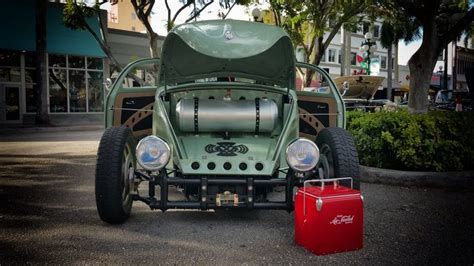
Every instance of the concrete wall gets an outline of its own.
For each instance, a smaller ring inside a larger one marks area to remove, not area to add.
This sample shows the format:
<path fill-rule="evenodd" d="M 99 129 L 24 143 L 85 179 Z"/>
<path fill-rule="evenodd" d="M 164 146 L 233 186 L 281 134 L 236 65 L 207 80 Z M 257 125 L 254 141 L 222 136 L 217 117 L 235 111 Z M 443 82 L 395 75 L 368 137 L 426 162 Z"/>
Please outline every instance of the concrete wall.
<path fill-rule="evenodd" d="M 142 58 L 148 58 L 151 56 L 149 46 L 149 41 L 147 35 L 142 33 L 129 32 L 120 30 L 109 29 L 108 34 L 108 43 L 110 47 L 112 52 L 121 65 L 124 66 L 133 61 Z M 158 49 L 161 50 L 162 42 L 163 44 L 164 37 L 160 37 L 158 43 Z"/>

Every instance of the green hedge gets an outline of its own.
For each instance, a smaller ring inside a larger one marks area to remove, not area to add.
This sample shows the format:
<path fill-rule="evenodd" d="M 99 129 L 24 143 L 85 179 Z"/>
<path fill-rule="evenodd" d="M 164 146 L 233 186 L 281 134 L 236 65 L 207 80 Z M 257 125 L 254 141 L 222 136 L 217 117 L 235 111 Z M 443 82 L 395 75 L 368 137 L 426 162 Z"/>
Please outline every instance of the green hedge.
<path fill-rule="evenodd" d="M 411 115 L 404 109 L 393 112 L 383 111 L 370 113 L 355 111 L 348 112 L 347 128 L 354 136 L 361 164 L 369 166 L 392 169 L 430 171 L 451 171 L 470 170 L 474 169 L 474 112 L 431 111 L 427 114 L 419 115 Z"/>

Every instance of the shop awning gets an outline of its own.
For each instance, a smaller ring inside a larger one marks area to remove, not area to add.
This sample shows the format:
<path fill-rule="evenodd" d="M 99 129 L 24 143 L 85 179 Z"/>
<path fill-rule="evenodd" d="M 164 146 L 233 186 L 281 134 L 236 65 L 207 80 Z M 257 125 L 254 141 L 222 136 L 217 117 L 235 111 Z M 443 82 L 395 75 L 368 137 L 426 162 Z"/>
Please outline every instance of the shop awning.
<path fill-rule="evenodd" d="M 36 47 L 35 18 L 35 11 L 36 5 L 34 0 L 17 0 L 15 1 L 4 1 L 0 10 L 0 37 L 0 49 L 34 51 Z M 99 57 L 105 57 L 105 55 L 96 41 L 88 31 L 84 31 L 72 30 L 64 26 L 62 22 L 62 14 L 63 4 L 53 3 L 48 2 L 47 17 L 47 52 L 51 53 L 77 55 Z M 96 17 L 90 17 L 88 23 L 100 37 L 100 31 L 99 24 Z"/>

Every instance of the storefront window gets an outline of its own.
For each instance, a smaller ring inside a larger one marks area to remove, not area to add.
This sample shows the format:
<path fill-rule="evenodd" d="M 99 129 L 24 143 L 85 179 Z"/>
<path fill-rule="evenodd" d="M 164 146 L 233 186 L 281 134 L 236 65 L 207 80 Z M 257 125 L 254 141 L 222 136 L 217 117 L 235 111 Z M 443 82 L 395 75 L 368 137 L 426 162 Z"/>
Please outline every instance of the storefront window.
<path fill-rule="evenodd" d="M 21 82 L 21 75 L 20 68 L 12 67 L 0 67 L 0 81 L 7 82 Z"/>
<path fill-rule="evenodd" d="M 49 67 L 66 67 L 66 56 L 64 55 L 58 55 L 50 54 L 48 60 L 49 58 Z"/>
<path fill-rule="evenodd" d="M 36 54 L 32 52 L 25 52 L 25 67 L 35 68 L 36 66 Z"/>
<path fill-rule="evenodd" d="M 88 90 L 89 96 L 88 94 L 89 103 L 88 108 L 89 106 L 89 112 L 102 112 L 103 110 L 103 74 L 102 72 L 94 71 L 88 71 Z"/>
<path fill-rule="evenodd" d="M 20 61 L 21 56 L 19 52 L 6 50 L 0 50 L 0 82 L 21 82 Z"/>
<path fill-rule="evenodd" d="M 85 71 L 71 70 L 69 72 L 69 96 L 70 112 L 86 112 L 86 92 Z"/>
<path fill-rule="evenodd" d="M 25 109 L 27 113 L 33 113 L 37 111 L 36 104 L 36 100 L 37 98 L 35 93 L 37 88 L 35 81 L 36 81 L 36 69 L 35 71 L 36 63 L 36 54 L 33 52 L 23 52 L 24 56 L 24 62 L 25 66 L 24 70 L 25 80 L 25 99 L 26 109 Z"/>
<path fill-rule="evenodd" d="M 26 84 L 25 90 L 26 89 L 25 93 L 26 103 L 26 112 L 36 112 L 37 108 L 36 107 L 36 98 L 35 91 L 37 90 L 37 86 L 32 84 Z"/>
<path fill-rule="evenodd" d="M 7 67 L 15 66 L 19 67 L 20 65 L 20 53 L 15 51 L 4 50 L 0 50 L 0 66 Z"/>
<path fill-rule="evenodd" d="M 73 56 L 68 56 L 68 60 L 69 68 L 79 68 L 84 69 L 85 67 L 85 57 Z"/>
<path fill-rule="evenodd" d="M 60 83 L 64 86 L 57 86 L 58 82 L 53 80 L 50 76 L 50 98 L 51 112 L 103 112 L 104 91 L 103 84 L 103 59 L 90 57 L 72 56 L 49 55 L 49 66 L 50 72 L 59 73 L 64 76 Z M 57 104 L 53 108 L 53 102 Z M 59 92 L 59 87 L 62 89 Z M 27 74 L 28 77 L 28 69 Z"/>
<path fill-rule="evenodd" d="M 90 69 L 95 69 L 102 70 L 103 68 L 103 60 L 100 58 L 94 58 L 88 57 L 87 60 L 87 68 Z"/>
<path fill-rule="evenodd" d="M 50 106 L 50 112 L 67 112 L 67 83 L 66 70 L 55 69 L 49 68 L 49 84 Z"/>
<path fill-rule="evenodd" d="M 34 83 L 36 78 L 36 70 L 34 69 L 25 69 L 25 82 L 28 83 Z"/>

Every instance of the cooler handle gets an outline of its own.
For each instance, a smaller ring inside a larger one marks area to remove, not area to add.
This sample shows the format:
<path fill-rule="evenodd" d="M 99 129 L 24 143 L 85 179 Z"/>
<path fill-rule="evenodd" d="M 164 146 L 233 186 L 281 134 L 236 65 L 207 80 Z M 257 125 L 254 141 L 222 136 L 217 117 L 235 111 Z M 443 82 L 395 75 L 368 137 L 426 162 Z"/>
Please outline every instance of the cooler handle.
<path fill-rule="evenodd" d="M 325 189 L 324 188 L 324 184 L 328 182 L 334 182 L 334 187 L 336 187 L 339 181 L 342 180 L 348 180 L 348 178 L 351 182 L 351 189 L 353 189 L 353 178 L 351 177 L 341 177 L 341 178 L 321 179 L 313 179 L 304 181 L 303 192 L 303 198 L 304 212 L 304 216 L 306 216 L 306 190 L 307 184 L 321 182 L 321 190 Z"/>

